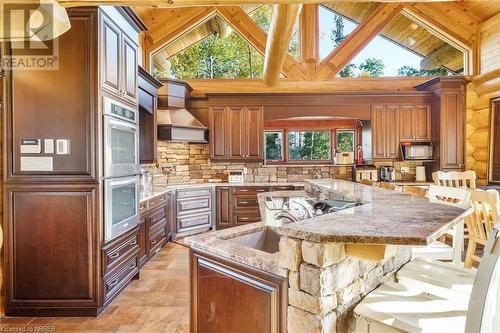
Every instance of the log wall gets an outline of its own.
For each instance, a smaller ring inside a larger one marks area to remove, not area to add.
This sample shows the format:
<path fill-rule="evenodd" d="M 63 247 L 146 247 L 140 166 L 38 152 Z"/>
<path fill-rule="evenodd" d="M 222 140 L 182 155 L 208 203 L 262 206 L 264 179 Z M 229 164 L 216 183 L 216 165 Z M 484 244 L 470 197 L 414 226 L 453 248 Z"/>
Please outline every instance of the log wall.
<path fill-rule="evenodd" d="M 476 171 L 478 178 L 478 184 L 485 185 L 487 181 L 489 139 L 491 134 L 490 125 L 491 99 L 500 96 L 500 31 L 498 27 L 500 24 L 500 14 L 497 15 L 482 23 L 480 27 L 480 46 L 479 50 L 480 62 L 480 75 L 472 79 L 472 82 L 468 85 L 467 104 L 467 116 L 466 135 L 467 139 L 466 148 L 466 168 Z"/>

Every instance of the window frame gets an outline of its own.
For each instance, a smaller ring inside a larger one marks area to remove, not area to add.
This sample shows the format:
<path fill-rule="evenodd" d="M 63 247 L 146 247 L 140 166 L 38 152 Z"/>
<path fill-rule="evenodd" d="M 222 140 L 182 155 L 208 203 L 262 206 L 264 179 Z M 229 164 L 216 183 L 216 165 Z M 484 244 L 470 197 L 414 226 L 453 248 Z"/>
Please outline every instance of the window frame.
<path fill-rule="evenodd" d="M 338 152 L 338 145 L 337 136 L 339 132 L 353 132 L 353 148 L 352 152 L 356 152 L 357 141 L 358 131 L 354 128 L 337 128 L 339 129 L 335 129 L 335 141 L 336 145 L 335 148 Z"/>
<path fill-rule="evenodd" d="M 282 144 L 282 160 L 267 160 L 264 152 L 264 163 L 267 165 L 333 165 L 333 153 L 329 160 L 289 160 L 289 147 L 288 132 L 309 131 L 330 132 L 331 142 L 331 148 L 336 146 L 336 132 L 338 129 L 347 130 L 353 130 L 355 133 L 355 143 L 354 148 L 355 148 L 360 139 L 361 133 L 361 128 L 356 126 L 350 127 L 343 126 L 341 127 L 334 127 L 326 128 L 322 127 L 318 128 L 314 128 L 306 126 L 300 127 L 285 127 L 287 128 L 273 127 L 265 128 L 263 136 L 265 141 L 265 132 L 282 132 L 283 137 Z"/>
<path fill-rule="evenodd" d="M 278 130 L 264 130 L 264 159 L 265 161 L 274 162 L 279 162 L 284 160 L 285 156 L 285 145 L 284 147 L 285 140 L 284 136 L 285 136 L 283 128 Z M 281 159 L 273 160 L 268 160 L 266 154 L 267 150 L 267 146 L 266 133 L 280 133 L 281 135 Z"/>

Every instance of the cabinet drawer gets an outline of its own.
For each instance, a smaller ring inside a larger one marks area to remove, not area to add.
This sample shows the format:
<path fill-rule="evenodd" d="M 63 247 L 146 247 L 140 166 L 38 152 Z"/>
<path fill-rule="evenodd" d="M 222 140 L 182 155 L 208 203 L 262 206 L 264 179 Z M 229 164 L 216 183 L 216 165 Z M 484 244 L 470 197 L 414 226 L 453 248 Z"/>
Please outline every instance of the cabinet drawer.
<path fill-rule="evenodd" d="M 127 261 L 118 269 L 116 274 L 104 279 L 104 283 L 105 301 L 109 300 L 112 297 L 127 284 L 138 271 L 139 261 L 138 256 L 134 256 L 134 257 Z"/>
<path fill-rule="evenodd" d="M 235 212 L 233 215 L 233 221 L 235 225 L 242 224 L 252 223 L 256 222 L 260 222 L 261 220 L 260 212 L 257 210 L 252 210 L 254 211 L 240 212 Z"/>
<path fill-rule="evenodd" d="M 177 202 L 177 214 L 185 214 L 193 211 L 194 210 L 202 210 L 211 209 L 211 196 L 206 196 L 204 197 L 192 198 L 178 199 Z"/>
<path fill-rule="evenodd" d="M 283 191 L 294 190 L 294 187 L 292 186 L 275 186 L 271 189 L 274 191 Z"/>
<path fill-rule="evenodd" d="M 256 195 L 237 195 L 233 197 L 234 199 L 234 208 L 237 209 L 253 207 L 258 207 L 258 199 Z"/>
<path fill-rule="evenodd" d="M 165 222 L 166 218 L 166 207 L 165 205 L 161 205 L 159 209 L 151 213 L 150 217 L 149 218 L 149 226 L 150 228 L 158 224 L 159 223 Z"/>
<path fill-rule="evenodd" d="M 104 270 L 103 274 L 105 275 L 114 269 L 122 263 L 130 254 L 134 252 L 139 253 L 139 236 L 137 232 L 119 242 L 113 243 L 108 247 L 103 250 L 103 264 Z"/>
<path fill-rule="evenodd" d="M 162 195 L 155 197 L 149 200 L 148 201 L 148 205 L 150 210 L 156 208 L 161 205 L 166 204 L 166 194 L 162 194 Z"/>
<path fill-rule="evenodd" d="M 163 225 L 162 224 L 158 230 L 153 232 L 150 234 L 149 243 L 149 251 L 148 253 L 150 257 L 154 255 L 160 251 L 165 242 L 166 238 L 166 233 L 165 226 Z"/>
<path fill-rule="evenodd" d="M 194 197 L 210 196 L 212 193 L 211 188 L 198 188 L 194 189 L 180 189 L 176 191 L 177 197 L 177 199 L 187 198 Z"/>
<path fill-rule="evenodd" d="M 269 192 L 269 187 L 235 187 L 233 193 L 236 194 L 253 194 L 258 193 Z"/>
<path fill-rule="evenodd" d="M 180 232 L 184 230 L 182 229 L 194 228 L 192 227 L 210 226 L 211 224 L 211 213 L 210 211 L 202 213 L 183 216 L 179 216 L 177 219 L 178 227 L 178 232 Z"/>

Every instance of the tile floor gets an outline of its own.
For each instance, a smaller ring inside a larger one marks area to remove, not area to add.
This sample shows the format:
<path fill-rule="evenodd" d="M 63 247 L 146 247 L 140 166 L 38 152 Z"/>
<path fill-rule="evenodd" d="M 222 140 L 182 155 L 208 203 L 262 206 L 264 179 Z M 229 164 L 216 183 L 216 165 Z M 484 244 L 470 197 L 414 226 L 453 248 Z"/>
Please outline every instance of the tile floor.
<path fill-rule="evenodd" d="M 189 271 L 188 248 L 171 242 L 148 263 L 141 271 L 140 280 L 134 280 L 120 296 L 97 318 L 37 318 L 9 317 L 0 319 L 0 332 L 50 332 L 63 333 L 78 332 L 101 333 L 147 333 L 151 332 L 180 333 L 189 332 Z"/>

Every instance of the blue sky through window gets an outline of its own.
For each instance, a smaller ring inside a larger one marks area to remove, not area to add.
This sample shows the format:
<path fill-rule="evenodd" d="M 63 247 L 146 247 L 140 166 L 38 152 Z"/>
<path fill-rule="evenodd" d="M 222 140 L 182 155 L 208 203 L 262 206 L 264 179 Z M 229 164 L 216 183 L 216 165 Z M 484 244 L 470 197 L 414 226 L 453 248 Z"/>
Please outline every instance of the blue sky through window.
<path fill-rule="evenodd" d="M 422 58 L 415 54 L 384 38 L 377 36 L 350 62 L 358 65 L 363 62 L 368 58 L 374 58 L 383 59 L 385 65 L 384 76 L 397 76 L 397 70 L 405 65 L 417 68 L 420 68 L 420 62 Z M 323 60 L 334 48 L 333 44 L 330 37 L 332 29 L 335 27 L 333 18 L 335 13 L 320 5 L 319 15 L 320 41 L 320 56 Z M 356 24 L 346 19 L 343 19 L 344 25 L 344 35 L 348 35 L 356 28 Z"/>

